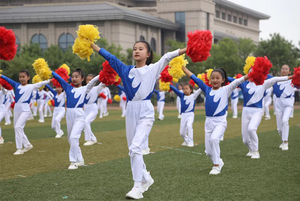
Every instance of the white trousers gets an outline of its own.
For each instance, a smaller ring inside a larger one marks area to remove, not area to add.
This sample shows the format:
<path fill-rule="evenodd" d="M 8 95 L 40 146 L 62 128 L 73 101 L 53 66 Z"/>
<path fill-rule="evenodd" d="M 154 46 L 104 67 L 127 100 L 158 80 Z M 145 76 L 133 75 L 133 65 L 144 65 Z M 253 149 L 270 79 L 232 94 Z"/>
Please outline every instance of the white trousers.
<path fill-rule="evenodd" d="M 44 121 L 44 115 L 43 111 L 44 103 L 46 101 L 42 100 L 37 100 L 37 105 L 39 113 L 39 119 L 40 121 Z"/>
<path fill-rule="evenodd" d="M 181 112 L 181 101 L 179 97 L 177 97 L 176 100 L 176 106 L 178 110 L 179 115 Z"/>
<path fill-rule="evenodd" d="M 52 114 L 52 112 L 49 105 L 48 106 L 48 101 L 45 101 L 44 110 L 44 115 L 47 115 L 48 112 L 50 117 Z"/>
<path fill-rule="evenodd" d="M 97 104 L 95 103 L 93 104 L 86 104 L 84 105 L 85 121 L 84 129 L 85 137 L 85 141 L 97 141 L 96 137 L 95 136 L 92 131 L 91 127 L 91 123 L 94 121 L 98 114 Z"/>
<path fill-rule="evenodd" d="M 263 105 L 264 113 L 266 117 L 270 117 L 269 109 L 269 105 L 270 106 L 272 102 L 272 98 L 270 97 L 266 98 L 264 98 L 263 101 Z"/>
<path fill-rule="evenodd" d="M 193 130 L 194 114 L 193 112 L 189 112 L 187 113 L 183 113 L 181 114 L 180 129 L 180 134 L 184 140 L 187 144 L 194 144 L 193 137 Z"/>
<path fill-rule="evenodd" d="M 162 119 L 164 118 L 163 111 L 165 103 L 164 101 L 158 101 L 157 104 L 157 112 L 159 113 L 159 117 L 157 118 Z"/>
<path fill-rule="evenodd" d="M 5 122 L 9 124 L 11 124 L 11 119 L 10 118 L 12 115 L 12 113 L 10 109 L 11 104 L 12 103 L 8 101 L 8 102 L 5 103 L 5 112 L 6 110 L 5 117 Z"/>
<path fill-rule="evenodd" d="M 34 102 L 33 102 L 31 107 L 32 113 L 33 111 L 33 116 L 36 116 L 37 114 L 37 106 L 34 106 Z"/>
<path fill-rule="evenodd" d="M 243 142 L 249 149 L 249 151 L 258 151 L 259 149 L 259 142 L 257 134 L 257 130 L 262 118 L 263 114 L 263 110 L 262 108 L 244 107 L 243 106 L 242 117 L 242 134 Z"/>
<path fill-rule="evenodd" d="M 66 120 L 67 124 L 68 140 L 70 145 L 69 158 L 70 162 L 78 162 L 83 161 L 83 158 L 79 144 L 79 140 L 81 136 L 81 133 L 84 127 L 84 112 L 82 108 L 67 108 Z"/>
<path fill-rule="evenodd" d="M 55 134 L 61 134 L 64 132 L 61 129 L 61 121 L 62 119 L 65 115 L 65 108 L 63 107 L 55 107 L 53 113 L 51 128 L 57 133 Z"/>
<path fill-rule="evenodd" d="M 233 114 L 233 116 L 238 116 L 238 107 L 237 109 L 238 102 L 238 98 L 234 98 L 236 99 L 231 99 L 231 106 Z"/>
<path fill-rule="evenodd" d="M 18 149 L 22 149 L 24 145 L 25 149 L 26 148 L 30 145 L 30 143 L 24 131 L 24 128 L 27 120 L 31 115 L 30 108 L 29 111 L 22 111 L 18 105 L 19 104 L 16 104 L 14 110 L 14 126 L 15 134 L 16 148 Z"/>
<path fill-rule="evenodd" d="M 2 111 L 0 111 L 0 123 L 1 123 L 2 119 L 5 117 L 6 113 Z M 2 129 L 1 129 L 1 124 L 0 124 L 0 137 L 2 137 Z M 0 109 L 2 109 L 2 107 L 0 107 Z M 3 108 L 4 108 L 4 107 Z"/>
<path fill-rule="evenodd" d="M 215 165 L 220 164 L 220 145 L 219 147 L 220 140 L 224 134 L 227 127 L 227 122 L 226 117 L 227 119 L 227 114 L 225 114 L 225 115 L 217 117 L 206 117 L 205 124 L 205 147 L 206 153 L 210 158 Z"/>
<path fill-rule="evenodd" d="M 104 113 L 105 115 L 107 111 L 106 105 L 107 107 L 107 103 L 106 99 L 100 99 L 99 106 L 100 111 L 100 115 L 98 116 L 103 117 Z"/>
<path fill-rule="evenodd" d="M 279 133 L 281 138 L 282 138 L 282 141 L 288 141 L 289 133 L 289 119 L 292 113 L 293 107 L 289 106 L 282 105 L 279 99 L 277 99 L 276 102 L 276 113 L 277 129 Z"/>
<path fill-rule="evenodd" d="M 129 150 L 129 156 L 130 156 L 133 179 L 136 182 L 145 182 L 149 180 L 149 174 L 146 169 L 146 166 L 143 159 L 142 150 L 143 147 L 148 138 L 153 125 L 154 119 L 154 108 L 150 100 L 145 100 L 143 101 L 130 101 L 127 103 L 126 118 L 126 134 Z"/>
<path fill-rule="evenodd" d="M 121 100 L 120 102 L 120 106 L 122 110 L 122 116 L 125 116 L 126 114 L 126 101 Z"/>

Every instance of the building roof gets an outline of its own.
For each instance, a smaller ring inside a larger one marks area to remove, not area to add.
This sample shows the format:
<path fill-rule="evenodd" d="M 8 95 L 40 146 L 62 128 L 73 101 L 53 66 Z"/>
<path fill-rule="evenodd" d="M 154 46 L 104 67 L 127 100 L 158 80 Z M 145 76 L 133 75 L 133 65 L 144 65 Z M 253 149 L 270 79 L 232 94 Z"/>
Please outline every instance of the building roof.
<path fill-rule="evenodd" d="M 181 29 L 179 25 L 170 21 L 149 14 L 141 11 L 109 3 L 93 3 L 85 4 L 87 3 L 68 4 L 30 5 L 11 7 L 0 7 L 0 20 L 1 24 L 10 23 L 25 23 L 58 22 L 70 22 L 74 21 L 78 22 L 83 21 L 95 21 L 118 20 L 122 20 L 145 24 L 156 27 L 166 29 L 172 30 L 176 30 Z"/>
<path fill-rule="evenodd" d="M 248 15 L 258 19 L 269 19 L 270 17 L 270 16 L 256 11 L 239 5 L 229 1 L 225 0 L 212 0 L 217 4 L 215 5 L 220 5 L 220 6 L 236 10 L 241 12 L 244 13 L 248 14 Z"/>

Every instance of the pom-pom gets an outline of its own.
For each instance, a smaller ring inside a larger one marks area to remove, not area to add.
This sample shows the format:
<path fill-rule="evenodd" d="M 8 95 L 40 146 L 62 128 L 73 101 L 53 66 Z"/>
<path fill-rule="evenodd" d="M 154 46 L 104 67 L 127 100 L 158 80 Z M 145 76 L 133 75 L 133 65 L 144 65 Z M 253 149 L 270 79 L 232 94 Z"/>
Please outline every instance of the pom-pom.
<path fill-rule="evenodd" d="M 173 79 L 171 75 L 169 74 L 168 69 L 171 68 L 167 65 L 161 73 L 160 76 L 161 74 L 160 79 L 164 82 L 171 82 Z"/>
<path fill-rule="evenodd" d="M 115 84 L 116 80 L 116 78 L 117 74 L 115 70 L 110 66 L 108 61 L 106 61 L 102 64 L 103 68 L 100 72 L 99 75 L 99 81 L 105 84 L 106 85 L 111 85 Z"/>
<path fill-rule="evenodd" d="M 174 78 L 172 79 L 174 83 L 178 83 L 179 80 L 176 78 Z"/>
<path fill-rule="evenodd" d="M 47 106 L 52 106 L 51 100 L 49 100 L 47 104 L 49 105 Z"/>
<path fill-rule="evenodd" d="M 90 46 L 98 40 L 96 39 L 100 39 L 100 34 L 97 27 L 93 25 L 88 24 L 86 25 L 80 25 L 78 30 L 77 33 L 78 38 L 76 38 L 75 42 L 72 48 L 74 53 L 76 54 L 83 60 L 87 58 L 88 61 L 90 61 L 90 56 L 92 55 L 93 51 L 92 47 Z"/>
<path fill-rule="evenodd" d="M 300 88 L 300 66 L 296 68 L 294 68 L 294 74 L 292 80 L 292 84 L 298 88 Z"/>
<path fill-rule="evenodd" d="M 243 75 L 239 73 L 240 74 L 238 74 L 233 78 L 237 79 L 243 77 Z"/>
<path fill-rule="evenodd" d="M 14 32 L 5 28 L 0 26 L 0 59 L 10 61 L 8 60 L 12 60 L 15 56 L 17 51 L 16 38 Z"/>
<path fill-rule="evenodd" d="M 114 98 L 114 99 L 116 102 L 120 102 L 121 98 L 119 95 L 115 95 Z"/>
<path fill-rule="evenodd" d="M 32 83 L 35 83 L 33 84 L 41 82 L 42 80 L 39 75 L 35 75 L 32 79 Z"/>
<path fill-rule="evenodd" d="M 166 91 L 166 92 L 170 90 L 170 82 L 162 82 L 160 79 L 159 82 L 159 89 L 162 91 Z"/>
<path fill-rule="evenodd" d="M 68 71 L 66 67 L 62 67 L 62 66 L 54 71 L 63 79 L 67 82 L 69 78 Z M 52 78 L 53 87 L 54 85 L 57 88 L 61 88 L 61 86 L 59 82 L 54 78 Z M 64 64 L 64 65 L 68 67 L 68 66 Z"/>
<path fill-rule="evenodd" d="M 262 85 L 267 77 L 268 74 L 270 69 L 272 68 L 272 64 L 271 63 L 266 56 L 264 57 L 257 57 L 255 61 L 253 66 L 252 67 L 252 71 L 248 74 L 249 78 L 249 80 L 253 82 L 257 85 Z"/>
<path fill-rule="evenodd" d="M 122 98 L 125 102 L 127 99 L 124 95 Z"/>
<path fill-rule="evenodd" d="M 10 107 L 13 109 L 14 109 L 15 103 L 15 102 L 16 101 L 12 102 Z"/>
<path fill-rule="evenodd" d="M 108 103 L 111 104 L 112 103 L 112 99 L 108 99 Z"/>
<path fill-rule="evenodd" d="M 42 80 L 47 80 L 51 78 L 52 76 L 52 72 L 47 63 L 43 58 L 38 58 L 40 59 L 34 60 L 36 61 L 32 64 L 35 71 L 37 75 L 39 75 Z"/>
<path fill-rule="evenodd" d="M 207 69 L 206 72 L 208 81 L 209 80 L 210 80 L 211 73 L 213 72 L 213 69 Z"/>
<path fill-rule="evenodd" d="M 252 56 L 248 56 L 245 62 L 244 71 L 243 70 L 244 74 L 248 74 L 249 70 L 254 64 L 256 58 Z"/>
<path fill-rule="evenodd" d="M 68 65 L 64 64 L 59 67 L 61 68 L 66 69 L 67 73 L 67 75 L 70 75 L 70 67 Z"/>
<path fill-rule="evenodd" d="M 116 86 L 118 86 L 121 82 L 121 78 L 117 75 L 116 74 L 115 81 L 117 81 L 113 84 Z"/>
<path fill-rule="evenodd" d="M 50 101 L 52 106 L 54 107 L 55 105 L 55 103 L 53 99 L 51 100 Z"/>
<path fill-rule="evenodd" d="M 178 80 L 184 76 L 185 74 L 182 69 L 182 66 L 187 66 L 185 65 L 189 63 L 188 62 L 185 58 L 185 57 L 184 53 L 183 55 L 177 57 L 170 61 L 169 64 L 170 68 L 168 70 L 170 75 L 174 78 Z"/>
<path fill-rule="evenodd" d="M 191 79 L 190 79 L 189 83 L 194 89 L 195 86 L 195 82 Z"/>
<path fill-rule="evenodd" d="M 7 81 L 1 78 L 0 79 L 0 85 L 3 85 L 1 86 L 8 90 L 12 90 L 13 88 Z"/>
<path fill-rule="evenodd" d="M 190 32 L 187 34 L 188 40 L 187 45 L 187 49 L 186 54 L 190 57 L 193 62 L 201 62 L 207 60 L 207 59 L 210 55 L 210 51 L 212 46 L 212 35 L 210 31 L 208 30 L 195 30 L 194 32 Z"/>
<path fill-rule="evenodd" d="M 106 99 L 106 95 L 104 93 L 100 93 L 99 96 L 100 97 L 104 99 Z"/>
<path fill-rule="evenodd" d="M 203 81 L 206 85 L 211 87 L 213 85 L 211 85 L 207 75 L 209 74 L 207 73 L 201 73 L 203 74 L 198 74 L 197 77 Z M 211 69 L 210 69 L 206 71 L 210 72 L 210 75 L 212 71 L 211 70 Z"/>
<path fill-rule="evenodd" d="M 37 107 L 37 102 L 35 101 L 33 105 L 36 107 Z"/>

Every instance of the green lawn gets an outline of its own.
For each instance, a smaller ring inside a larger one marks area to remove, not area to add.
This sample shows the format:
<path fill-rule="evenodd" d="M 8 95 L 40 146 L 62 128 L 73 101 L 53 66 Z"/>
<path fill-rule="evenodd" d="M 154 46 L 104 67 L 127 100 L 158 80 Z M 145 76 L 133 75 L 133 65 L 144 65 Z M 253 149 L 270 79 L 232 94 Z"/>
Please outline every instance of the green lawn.
<path fill-rule="evenodd" d="M 300 109 L 296 109 L 294 117 L 290 121 L 289 151 L 281 151 L 278 147 L 281 141 L 276 130 L 275 116 L 269 121 L 263 120 L 259 128 L 260 149 L 261 159 L 255 160 L 245 156 L 248 150 L 242 142 L 240 119 L 228 118 L 228 127 L 225 134 L 225 139 L 221 144 L 221 155 L 225 163 L 221 175 L 213 176 L 208 174 L 212 166 L 212 162 L 204 153 L 204 111 L 199 110 L 195 111 L 194 140 L 197 145 L 193 148 L 181 147 L 182 140 L 179 134 L 179 121 L 175 110 L 165 110 L 165 121 L 155 121 L 150 137 L 150 148 L 153 153 L 144 157 L 147 167 L 155 181 L 154 185 L 144 195 L 144 200 L 296 200 L 300 200 Z M 24 131 L 35 148 L 21 156 L 13 156 L 15 148 L 13 127 L 1 125 L 5 144 L 0 146 L 0 200 L 107 200 L 126 200 L 125 195 L 133 186 L 125 132 L 125 123 L 120 110 L 111 110 L 109 116 L 102 119 L 96 119 L 92 126 L 98 141 L 102 143 L 88 147 L 81 146 L 86 165 L 76 170 L 67 170 L 69 164 L 68 157 L 69 145 L 65 135 L 60 139 L 54 139 L 55 134 L 50 128 L 51 119 L 47 118 L 44 124 L 37 123 L 37 120 L 28 121 Z M 61 126 L 66 133 L 65 120 Z M 84 144 L 83 135 L 79 144 Z"/>

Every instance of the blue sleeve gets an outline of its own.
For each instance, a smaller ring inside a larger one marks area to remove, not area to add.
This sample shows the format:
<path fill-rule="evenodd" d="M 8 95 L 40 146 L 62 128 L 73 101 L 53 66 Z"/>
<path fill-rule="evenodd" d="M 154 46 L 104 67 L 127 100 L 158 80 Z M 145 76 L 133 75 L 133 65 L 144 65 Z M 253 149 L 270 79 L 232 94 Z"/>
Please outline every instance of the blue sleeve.
<path fill-rule="evenodd" d="M 117 57 L 113 55 L 107 51 L 103 48 L 102 47 L 99 51 L 99 54 L 107 60 L 112 68 L 117 72 L 120 77 L 125 73 L 125 69 L 126 71 L 129 67 L 121 62 L 120 60 L 116 58 Z"/>
<path fill-rule="evenodd" d="M 235 79 L 232 77 L 228 77 L 228 80 L 230 83 L 234 81 Z"/>
<path fill-rule="evenodd" d="M 19 84 L 20 86 L 20 84 L 9 78 L 3 75 L 0 77 L 2 78 L 6 81 L 11 85 L 12 85 L 13 88 L 16 88 Z"/>
<path fill-rule="evenodd" d="M 174 91 L 176 95 L 180 97 L 181 98 L 185 95 L 177 89 L 177 88 L 172 85 L 170 85 L 170 89 Z"/>
<path fill-rule="evenodd" d="M 160 92 L 154 89 L 153 92 L 154 92 L 158 94 Z"/>
<path fill-rule="evenodd" d="M 47 85 L 44 86 L 46 87 L 55 95 L 57 95 L 57 93 L 51 86 L 47 84 Z"/>
<path fill-rule="evenodd" d="M 267 75 L 267 79 L 273 78 L 273 76 L 269 74 Z"/>
<path fill-rule="evenodd" d="M 120 90 L 125 92 L 124 89 L 124 87 L 123 87 L 119 85 L 117 86 Z"/>
<path fill-rule="evenodd" d="M 193 74 L 190 78 L 201 88 L 204 93 L 206 93 L 206 92 L 209 88 L 202 80 L 198 78 Z"/>
<path fill-rule="evenodd" d="M 178 89 L 178 85 L 179 86 L 177 82 L 176 84 L 176 88 Z"/>
<path fill-rule="evenodd" d="M 57 80 L 65 91 L 70 87 L 71 87 L 67 82 L 56 73 L 53 71 L 52 72 L 53 77 Z"/>

